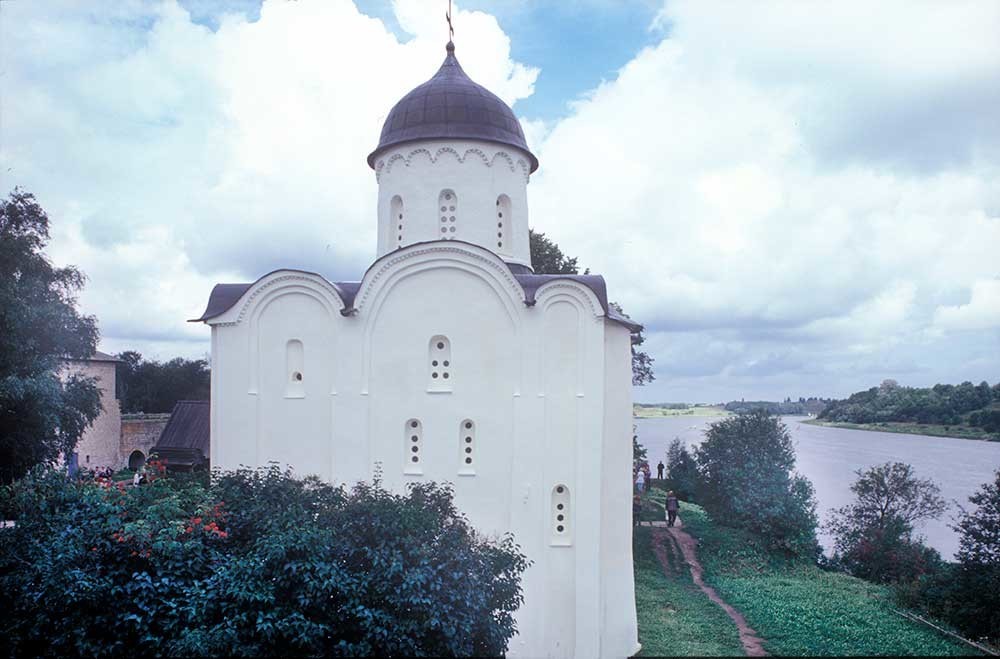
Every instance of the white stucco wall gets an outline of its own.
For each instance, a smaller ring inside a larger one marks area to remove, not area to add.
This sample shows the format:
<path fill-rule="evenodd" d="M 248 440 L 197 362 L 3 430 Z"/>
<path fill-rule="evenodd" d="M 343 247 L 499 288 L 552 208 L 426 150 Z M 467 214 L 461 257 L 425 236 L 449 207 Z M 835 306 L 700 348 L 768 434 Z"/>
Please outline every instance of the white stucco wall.
<path fill-rule="evenodd" d="M 336 290 L 318 275 L 276 271 L 256 284 L 229 310 L 212 321 L 212 465 L 227 469 L 276 461 L 341 484 L 370 479 L 379 464 L 385 485 L 398 490 L 414 479 L 454 482 L 456 502 L 478 529 L 487 534 L 511 531 L 533 564 L 523 576 L 525 602 L 518 614 L 519 635 L 511 642 L 511 656 L 625 656 L 636 649 L 631 543 L 630 461 L 631 413 L 628 330 L 606 320 L 594 294 L 582 284 L 558 279 L 539 288 L 534 307 L 525 306 L 523 292 L 498 255 L 464 243 L 441 241 L 399 249 L 368 272 L 355 299 L 356 314 L 345 317 Z M 449 354 L 447 385 L 436 339 L 445 338 Z M 419 442 L 411 442 L 410 420 L 419 421 Z M 466 442 L 465 420 L 473 424 L 474 442 Z M 301 342 L 301 363 L 295 346 L 289 358 L 289 342 Z"/>
<path fill-rule="evenodd" d="M 530 167 L 528 156 L 514 147 L 473 140 L 439 140 L 399 145 L 379 155 L 375 167 L 379 188 L 378 211 L 378 256 L 418 242 L 446 239 L 457 239 L 483 246 L 499 255 L 506 261 L 531 266 L 528 233 L 527 188 Z"/>

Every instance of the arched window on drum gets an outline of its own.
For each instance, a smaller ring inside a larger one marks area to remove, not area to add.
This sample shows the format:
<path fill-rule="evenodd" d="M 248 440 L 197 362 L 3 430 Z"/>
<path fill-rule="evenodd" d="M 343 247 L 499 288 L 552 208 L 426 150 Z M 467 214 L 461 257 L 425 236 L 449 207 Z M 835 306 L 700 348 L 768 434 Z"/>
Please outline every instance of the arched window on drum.
<path fill-rule="evenodd" d="M 496 205 L 496 245 L 498 253 L 509 253 L 510 251 L 512 213 L 511 206 L 511 200 L 506 194 L 502 194 L 497 198 Z"/>
<path fill-rule="evenodd" d="M 392 235 L 394 238 L 394 243 L 397 249 L 403 246 L 404 232 L 404 208 L 402 199 L 398 194 L 392 198 L 390 205 L 390 227 L 392 227 Z"/>
<path fill-rule="evenodd" d="M 458 202 L 456 193 L 451 189 L 445 189 L 440 192 L 439 196 L 438 211 L 440 230 L 439 234 L 441 239 L 455 239 L 457 231 Z"/>

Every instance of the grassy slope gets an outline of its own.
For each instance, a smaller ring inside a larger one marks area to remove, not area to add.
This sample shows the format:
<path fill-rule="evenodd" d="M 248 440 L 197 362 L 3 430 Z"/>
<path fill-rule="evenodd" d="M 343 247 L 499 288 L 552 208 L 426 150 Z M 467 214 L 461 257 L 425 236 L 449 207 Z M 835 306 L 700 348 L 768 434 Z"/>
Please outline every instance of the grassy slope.
<path fill-rule="evenodd" d="M 668 549 L 667 556 L 674 570 L 668 579 L 651 547 L 651 527 L 637 527 L 633 536 L 633 549 L 635 576 L 635 590 L 640 640 L 642 651 L 638 656 L 727 656 L 743 654 L 736 627 L 720 608 L 709 601 L 694 585 L 683 559 Z"/>
<path fill-rule="evenodd" d="M 754 549 L 751 536 L 743 532 L 715 526 L 698 506 L 683 504 L 681 514 L 685 529 L 699 540 L 699 558 L 705 569 L 706 580 L 732 605 L 742 612 L 751 626 L 765 639 L 765 648 L 773 654 L 788 655 L 955 655 L 976 654 L 972 650 L 927 628 L 892 614 L 891 594 L 887 589 L 844 574 L 825 572 L 812 565 L 780 565 Z"/>
<path fill-rule="evenodd" d="M 802 422 L 813 425 L 850 429 L 933 436 L 997 441 L 997 437 L 976 427 L 961 425 L 954 425 L 946 426 L 942 425 L 892 422 L 865 424 L 860 424 L 840 422 L 831 422 L 812 419 Z"/>

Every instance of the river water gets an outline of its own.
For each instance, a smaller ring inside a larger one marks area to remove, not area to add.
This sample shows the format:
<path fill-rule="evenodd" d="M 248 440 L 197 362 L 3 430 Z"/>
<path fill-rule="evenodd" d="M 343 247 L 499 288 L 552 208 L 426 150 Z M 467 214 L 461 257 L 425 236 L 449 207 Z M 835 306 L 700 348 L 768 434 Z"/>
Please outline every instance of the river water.
<path fill-rule="evenodd" d="M 850 503 L 853 498 L 849 488 L 855 479 L 854 471 L 890 461 L 911 463 L 919 477 L 932 479 L 940 486 L 942 495 L 949 504 L 949 510 L 938 520 L 931 520 L 918 529 L 928 545 L 938 550 L 944 558 L 951 560 L 958 547 L 958 535 L 948 526 L 954 521 L 958 503 L 970 508 L 967 498 L 993 477 L 994 471 L 1000 467 L 1000 442 L 993 442 L 844 429 L 808 425 L 799 417 L 784 417 L 784 421 L 788 427 L 796 447 L 797 470 L 811 480 L 815 489 L 821 521 L 826 519 L 830 510 Z M 635 419 L 639 441 L 647 448 L 649 462 L 654 471 L 659 459 L 664 461 L 668 445 L 677 436 L 690 447 L 702 441 L 704 429 L 720 417 L 679 416 L 648 419 Z M 830 538 L 820 531 L 820 540 L 826 549 L 831 545 Z"/>

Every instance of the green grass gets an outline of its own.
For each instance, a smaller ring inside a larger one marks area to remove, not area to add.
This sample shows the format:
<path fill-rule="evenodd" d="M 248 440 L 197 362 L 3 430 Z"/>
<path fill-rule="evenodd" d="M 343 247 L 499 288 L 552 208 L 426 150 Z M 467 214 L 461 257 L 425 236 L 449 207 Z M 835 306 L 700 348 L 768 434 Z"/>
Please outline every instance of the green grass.
<path fill-rule="evenodd" d="M 787 562 L 755 549 L 753 536 L 743 531 L 720 527 L 712 523 L 700 507 L 682 503 L 681 517 L 686 531 L 699 540 L 699 558 L 705 570 L 705 578 L 725 600 L 742 612 L 749 623 L 765 641 L 765 647 L 773 655 L 969 655 L 975 651 L 930 629 L 902 618 L 890 610 L 895 607 L 889 589 L 843 574 L 823 571 L 811 564 Z"/>
<path fill-rule="evenodd" d="M 850 429 L 944 437 L 993 441 L 1000 441 L 1000 437 L 995 434 L 988 433 L 980 428 L 964 425 L 944 425 L 892 422 L 861 424 L 841 422 L 833 422 L 811 419 L 803 422 L 811 425 Z"/>
<path fill-rule="evenodd" d="M 633 549 L 635 576 L 635 590 L 640 643 L 642 647 L 639 657 L 660 656 L 721 656 L 742 655 L 742 649 L 735 626 L 725 613 L 695 587 L 683 559 L 667 545 L 667 554 L 672 570 L 668 579 L 651 547 L 651 527 L 636 527 L 633 536 Z"/>
<path fill-rule="evenodd" d="M 674 409 L 658 407 L 648 407 L 635 405 L 633 408 L 633 416 L 636 418 L 654 418 L 684 416 L 701 417 L 719 417 L 731 415 L 730 413 L 721 407 L 707 406 L 690 407 L 686 409 Z"/>

